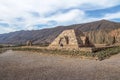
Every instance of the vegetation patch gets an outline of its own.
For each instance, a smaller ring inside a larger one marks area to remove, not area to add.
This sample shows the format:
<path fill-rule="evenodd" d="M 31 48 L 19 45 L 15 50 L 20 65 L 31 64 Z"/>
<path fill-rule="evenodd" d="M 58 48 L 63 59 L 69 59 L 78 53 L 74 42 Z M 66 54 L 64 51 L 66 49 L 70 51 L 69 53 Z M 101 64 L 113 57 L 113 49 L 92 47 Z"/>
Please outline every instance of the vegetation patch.
<path fill-rule="evenodd" d="M 12 47 L 10 46 L 6 46 L 0 45 L 0 53 L 2 53 L 8 50 L 12 49 Z"/>
<path fill-rule="evenodd" d="M 13 50 L 18 51 L 25 51 L 40 52 L 44 53 L 57 54 L 63 55 L 78 56 L 82 56 L 86 57 L 91 58 L 102 60 L 103 60 L 110 57 L 112 55 L 116 54 L 120 52 L 120 46 L 116 46 L 118 47 L 115 47 L 104 49 L 100 51 L 96 52 L 84 52 L 77 50 L 64 50 L 56 49 L 52 50 L 44 48 L 45 49 L 41 48 L 43 49 L 39 48 L 23 48 L 19 47 L 17 48 L 13 48 Z"/>
<path fill-rule="evenodd" d="M 3 48 L 0 48 L 0 53 L 2 53 L 6 51 L 8 49 Z"/>
<path fill-rule="evenodd" d="M 55 49 L 51 49 L 43 48 L 45 49 L 41 48 L 37 49 L 39 48 L 22 48 L 18 47 L 20 48 L 13 48 L 13 50 L 18 51 L 26 51 L 39 52 L 45 53 L 56 54 L 64 55 L 77 56 L 84 56 L 89 57 L 93 56 L 93 53 L 88 52 L 84 52 L 77 50 L 67 50 Z"/>
<path fill-rule="evenodd" d="M 1 46 L 0 44 L 0 48 L 3 48 L 2 44 Z"/>
<path fill-rule="evenodd" d="M 120 53 L 120 46 L 116 46 L 116 47 L 109 48 L 101 50 L 102 51 L 95 52 L 95 54 L 98 58 L 99 60 L 103 60 L 110 57 L 110 56 Z"/>

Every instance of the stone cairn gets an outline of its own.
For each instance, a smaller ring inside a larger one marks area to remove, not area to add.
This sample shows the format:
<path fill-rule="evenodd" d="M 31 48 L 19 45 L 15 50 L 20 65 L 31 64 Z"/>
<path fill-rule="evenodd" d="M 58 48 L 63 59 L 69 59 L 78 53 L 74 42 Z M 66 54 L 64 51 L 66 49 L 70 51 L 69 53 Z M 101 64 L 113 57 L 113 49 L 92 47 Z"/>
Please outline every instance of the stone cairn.
<path fill-rule="evenodd" d="M 32 46 L 32 42 L 33 41 L 29 40 L 26 42 L 26 46 Z"/>

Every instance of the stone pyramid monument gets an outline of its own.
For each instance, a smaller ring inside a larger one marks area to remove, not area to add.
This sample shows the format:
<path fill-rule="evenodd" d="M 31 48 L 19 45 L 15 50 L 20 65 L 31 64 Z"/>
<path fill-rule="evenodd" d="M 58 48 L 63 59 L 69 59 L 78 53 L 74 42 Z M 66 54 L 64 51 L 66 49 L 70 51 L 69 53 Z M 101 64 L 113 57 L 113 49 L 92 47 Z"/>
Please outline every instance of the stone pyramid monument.
<path fill-rule="evenodd" d="M 70 30 L 66 30 L 61 33 L 49 46 L 49 48 L 60 48 L 73 49 L 77 49 L 81 47 L 91 47 L 92 46 L 88 38 L 89 37 L 87 37 L 83 34 L 84 33 L 78 30 L 72 29 L 68 29 Z"/>

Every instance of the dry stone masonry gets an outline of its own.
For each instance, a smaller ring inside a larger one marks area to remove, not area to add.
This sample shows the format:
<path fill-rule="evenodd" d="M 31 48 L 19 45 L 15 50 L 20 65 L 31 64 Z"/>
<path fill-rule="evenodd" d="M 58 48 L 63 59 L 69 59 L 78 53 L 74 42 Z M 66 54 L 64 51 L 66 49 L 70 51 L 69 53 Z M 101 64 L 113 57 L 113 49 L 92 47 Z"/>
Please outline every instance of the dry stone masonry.
<path fill-rule="evenodd" d="M 49 48 L 57 48 L 61 49 L 59 48 L 72 49 L 79 49 L 81 47 L 93 47 L 93 46 L 90 42 L 88 37 L 86 36 L 80 31 L 72 29 L 68 29 L 70 30 L 66 30 L 61 33 L 49 46 Z"/>

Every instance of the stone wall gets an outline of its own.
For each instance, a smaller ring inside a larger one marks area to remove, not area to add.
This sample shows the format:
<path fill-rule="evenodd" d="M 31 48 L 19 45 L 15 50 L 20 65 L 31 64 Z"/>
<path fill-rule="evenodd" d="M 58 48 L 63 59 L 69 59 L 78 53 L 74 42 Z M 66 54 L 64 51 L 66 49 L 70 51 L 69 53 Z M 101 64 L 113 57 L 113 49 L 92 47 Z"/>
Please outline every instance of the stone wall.
<path fill-rule="evenodd" d="M 78 44 L 75 33 L 73 29 L 69 30 L 66 30 L 61 33 L 49 46 L 49 48 L 78 48 Z"/>

